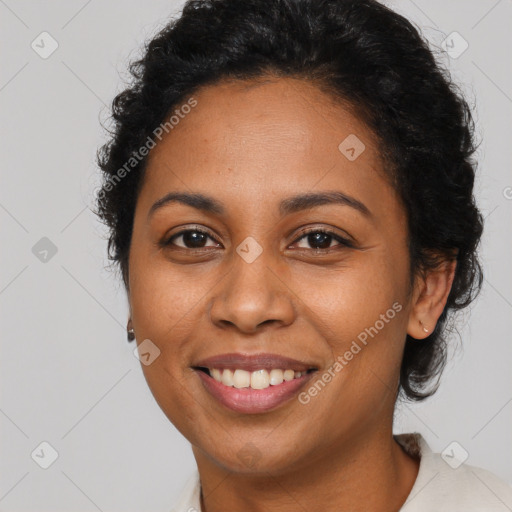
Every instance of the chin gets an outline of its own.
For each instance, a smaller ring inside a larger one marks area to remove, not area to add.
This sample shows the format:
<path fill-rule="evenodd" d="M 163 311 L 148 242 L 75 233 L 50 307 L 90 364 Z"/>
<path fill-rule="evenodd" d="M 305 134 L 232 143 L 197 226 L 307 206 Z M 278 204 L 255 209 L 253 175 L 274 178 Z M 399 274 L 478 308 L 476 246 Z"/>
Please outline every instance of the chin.
<path fill-rule="evenodd" d="M 301 460 L 307 457 L 297 453 L 296 443 L 292 443 L 288 446 L 279 446 L 272 442 L 271 436 L 259 442 L 256 438 L 252 441 L 232 443 L 228 446 L 217 445 L 212 451 L 212 443 L 208 441 L 204 443 L 200 443 L 193 447 L 194 454 L 197 458 L 202 456 L 206 457 L 216 465 L 230 472 L 255 476 L 259 475 L 268 477 L 269 473 L 275 476 L 287 473 L 293 468 L 297 467 Z"/>

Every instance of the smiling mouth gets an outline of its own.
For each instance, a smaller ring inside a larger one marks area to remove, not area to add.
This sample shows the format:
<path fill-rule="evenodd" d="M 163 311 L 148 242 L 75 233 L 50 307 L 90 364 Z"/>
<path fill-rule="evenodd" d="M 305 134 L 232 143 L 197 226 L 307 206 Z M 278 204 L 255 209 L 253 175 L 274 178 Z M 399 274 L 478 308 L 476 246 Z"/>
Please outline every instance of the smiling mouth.
<path fill-rule="evenodd" d="M 196 367 L 195 369 L 200 371 L 227 387 L 240 389 L 245 388 L 250 388 L 256 390 L 266 389 L 272 386 L 279 386 L 284 382 L 288 382 L 300 378 L 317 370 L 314 367 L 304 371 L 298 371 L 291 369 L 281 369 L 277 368 L 269 370 L 265 369 L 261 369 L 254 371 L 249 371 L 242 369 Z"/>

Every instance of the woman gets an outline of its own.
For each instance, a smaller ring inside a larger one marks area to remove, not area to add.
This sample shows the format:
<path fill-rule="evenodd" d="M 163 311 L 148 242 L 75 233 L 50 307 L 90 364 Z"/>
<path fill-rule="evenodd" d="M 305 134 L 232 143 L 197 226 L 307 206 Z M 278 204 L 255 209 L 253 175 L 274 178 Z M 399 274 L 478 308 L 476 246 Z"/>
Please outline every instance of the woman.
<path fill-rule="evenodd" d="M 435 392 L 445 360 L 446 329 L 453 313 L 469 304 L 480 290 L 482 275 L 476 252 L 482 232 L 482 218 L 474 202 L 473 124 L 468 106 L 435 61 L 423 39 L 407 20 L 373 0 L 199 0 L 186 2 L 182 15 L 151 40 L 142 59 L 132 65 L 134 84 L 114 99 L 115 130 L 98 157 L 105 181 L 98 195 L 98 214 L 110 229 L 109 255 L 120 267 L 130 303 L 129 336 L 136 339 L 145 377 L 158 405 L 191 444 L 198 468 L 175 510 L 342 510 L 403 511 L 504 510 L 512 505 L 512 489 L 489 472 L 464 464 L 456 469 L 432 452 L 420 433 L 393 435 L 393 412 L 397 399 L 423 400 Z"/>

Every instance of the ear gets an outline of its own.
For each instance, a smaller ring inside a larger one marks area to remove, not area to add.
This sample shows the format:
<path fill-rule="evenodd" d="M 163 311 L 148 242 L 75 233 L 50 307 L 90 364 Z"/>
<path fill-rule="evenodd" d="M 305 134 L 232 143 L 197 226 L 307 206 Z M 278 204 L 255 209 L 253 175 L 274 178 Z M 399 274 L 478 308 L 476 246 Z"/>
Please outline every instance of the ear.
<path fill-rule="evenodd" d="M 408 323 L 407 334 L 416 339 L 423 339 L 429 336 L 433 331 L 445 307 L 452 285 L 455 274 L 457 261 L 455 260 L 445 260 L 435 269 L 427 271 L 422 275 L 418 275 L 415 280 L 412 304 Z"/>

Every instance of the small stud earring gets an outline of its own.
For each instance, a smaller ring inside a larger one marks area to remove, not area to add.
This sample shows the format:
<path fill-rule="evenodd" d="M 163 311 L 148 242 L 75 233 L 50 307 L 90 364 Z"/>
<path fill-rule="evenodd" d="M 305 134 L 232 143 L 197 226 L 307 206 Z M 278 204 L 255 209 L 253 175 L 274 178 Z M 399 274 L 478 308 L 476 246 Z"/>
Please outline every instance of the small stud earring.
<path fill-rule="evenodd" d="M 419 322 L 422 327 L 424 332 L 427 333 L 429 332 L 429 329 L 426 328 L 421 320 L 419 320 Z"/>
<path fill-rule="evenodd" d="M 129 320 L 127 327 L 127 338 L 129 342 L 133 341 L 135 338 L 135 336 L 134 329 L 130 327 L 131 323 L 131 320 Z"/>

